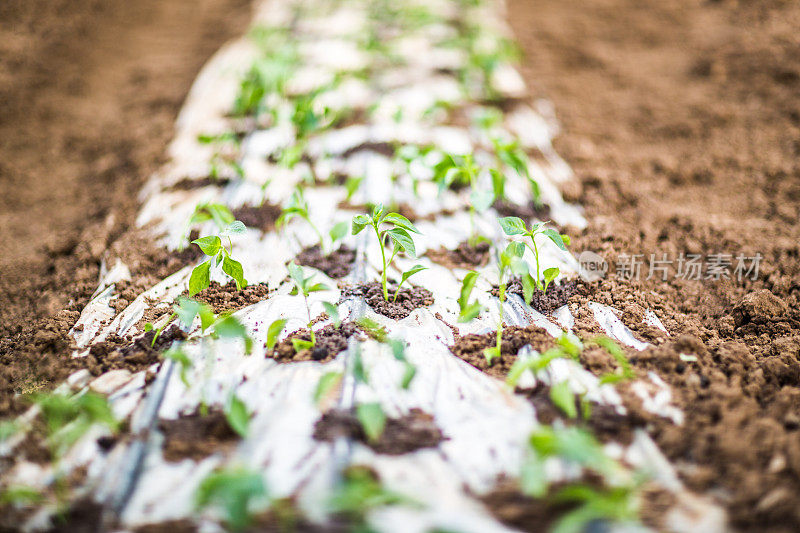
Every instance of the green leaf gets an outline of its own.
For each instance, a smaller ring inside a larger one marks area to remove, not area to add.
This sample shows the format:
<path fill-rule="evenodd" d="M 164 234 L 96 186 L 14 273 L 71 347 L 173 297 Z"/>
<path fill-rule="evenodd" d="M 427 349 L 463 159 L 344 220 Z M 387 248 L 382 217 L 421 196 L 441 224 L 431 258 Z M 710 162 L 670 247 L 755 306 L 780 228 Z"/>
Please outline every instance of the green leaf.
<path fill-rule="evenodd" d="M 543 461 L 537 456 L 533 454 L 523 462 L 520 477 L 520 488 L 523 493 L 534 498 L 541 498 L 547 493 L 548 483 Z"/>
<path fill-rule="evenodd" d="M 332 320 L 335 328 L 339 328 L 341 322 L 340 317 L 338 311 L 338 307 L 334 304 L 327 302 L 322 302 L 323 306 L 326 312 Z"/>
<path fill-rule="evenodd" d="M 419 230 L 405 217 L 397 213 L 390 213 L 382 220 L 385 222 L 391 223 L 398 227 L 402 228 L 409 232 L 420 234 Z"/>
<path fill-rule="evenodd" d="M 358 405 L 356 411 L 357 417 L 367 437 L 370 442 L 375 442 L 380 439 L 386 424 L 386 417 L 379 403 L 364 403 Z"/>
<path fill-rule="evenodd" d="M 401 280 L 401 284 L 408 280 L 410 277 L 419 272 L 427 269 L 427 267 L 417 264 L 419 265 L 415 265 L 410 269 L 402 273 Z"/>
<path fill-rule="evenodd" d="M 222 270 L 228 275 L 235 280 L 238 290 L 241 290 L 247 286 L 247 282 L 244 278 L 242 265 L 237 261 L 229 257 L 225 257 L 222 263 Z"/>
<path fill-rule="evenodd" d="M 248 436 L 249 432 L 250 414 L 244 402 L 235 395 L 232 395 L 225 411 L 226 419 L 229 425 L 240 437 L 245 438 Z"/>
<path fill-rule="evenodd" d="M 465 276 L 463 280 L 458 303 L 462 310 L 467 306 L 470 295 L 478 279 L 479 275 L 476 271 L 470 271 Z"/>
<path fill-rule="evenodd" d="M 533 277 L 528 273 L 526 273 L 520 276 L 520 281 L 522 285 L 525 302 L 529 305 L 531 304 L 533 294 L 536 287 L 536 283 Z"/>
<path fill-rule="evenodd" d="M 303 351 L 312 349 L 314 347 L 314 343 L 310 341 L 296 338 L 292 338 L 291 340 L 294 350 L 298 353 Z"/>
<path fill-rule="evenodd" d="M 268 350 L 272 350 L 277 342 L 279 336 L 283 330 L 287 322 L 287 319 L 277 319 L 271 323 L 268 329 L 267 336 L 266 346 Z"/>
<path fill-rule="evenodd" d="M 560 273 L 559 268 L 555 267 L 550 267 L 552 268 L 545 269 L 543 273 L 544 279 L 547 284 L 551 283 Z"/>
<path fill-rule="evenodd" d="M 355 193 L 361 185 L 363 181 L 364 177 L 349 177 L 345 183 L 345 188 L 347 193 L 346 200 L 350 201 Z"/>
<path fill-rule="evenodd" d="M 479 316 L 483 309 L 482 305 L 476 301 L 472 303 L 461 309 L 458 320 L 459 324 L 460 323 L 468 322 Z"/>
<path fill-rule="evenodd" d="M 554 405 L 558 407 L 566 416 L 573 419 L 577 417 L 577 410 L 574 395 L 569 385 L 568 381 L 562 381 L 551 386 L 550 391 L 550 398 Z"/>
<path fill-rule="evenodd" d="M 220 250 L 222 242 L 219 236 L 214 235 L 212 236 L 203 237 L 193 240 L 192 243 L 197 245 L 205 255 L 212 256 L 216 255 Z"/>
<path fill-rule="evenodd" d="M 496 169 L 490 169 L 490 173 L 491 177 L 493 194 L 496 200 L 503 200 L 505 197 L 505 176 L 501 172 Z"/>
<path fill-rule="evenodd" d="M 189 282 L 189 295 L 192 296 L 209 287 L 210 281 L 210 274 L 211 260 L 202 263 L 193 269 Z"/>
<path fill-rule="evenodd" d="M 330 231 L 329 234 L 332 243 L 339 241 L 347 235 L 350 224 L 349 222 L 343 222 L 336 223 Z"/>
<path fill-rule="evenodd" d="M 310 294 L 314 292 L 317 292 L 329 290 L 331 289 L 326 285 L 322 283 L 317 283 L 308 287 L 307 288 L 307 293 Z"/>
<path fill-rule="evenodd" d="M 193 365 L 193 363 L 182 347 L 183 346 L 173 344 L 167 351 L 163 353 L 163 357 L 172 361 L 180 367 L 180 379 L 187 388 L 190 387 L 190 383 L 188 379 L 188 371 Z"/>
<path fill-rule="evenodd" d="M 561 234 L 559 234 L 556 230 L 551 228 L 547 228 L 542 231 L 543 235 L 544 234 L 562 250 L 566 250 L 566 246 L 563 238 Z"/>
<path fill-rule="evenodd" d="M 498 220 L 504 232 L 508 235 L 523 235 L 527 233 L 527 229 L 523 220 L 517 217 L 503 217 Z"/>
<path fill-rule="evenodd" d="M 306 283 L 306 279 L 303 271 L 301 267 L 297 265 L 293 260 L 287 266 L 288 271 L 291 278 L 295 283 L 297 287 L 304 291 Z"/>
<path fill-rule="evenodd" d="M 247 229 L 244 223 L 238 220 L 236 220 L 229 224 L 223 231 L 223 235 L 230 235 L 241 234 L 245 233 Z"/>
<path fill-rule="evenodd" d="M 365 227 L 371 223 L 370 218 L 362 214 L 360 214 L 353 217 L 352 222 L 352 226 L 351 231 L 352 235 L 356 235 L 362 231 Z"/>
<path fill-rule="evenodd" d="M 32 487 L 22 486 L 11 486 L 0 490 L 0 506 L 11 505 L 11 506 L 28 505 L 35 504 L 43 501 L 44 497 L 41 493 Z"/>
<path fill-rule="evenodd" d="M 493 364 L 494 359 L 499 358 L 501 354 L 500 350 L 496 347 L 492 347 L 484 349 L 483 354 L 487 362 L 487 365 L 490 366 Z"/>
<path fill-rule="evenodd" d="M 262 501 L 266 504 L 267 489 L 260 473 L 237 468 L 213 472 L 202 481 L 195 496 L 196 506 L 200 509 L 213 505 L 223 509 L 226 523 L 233 531 L 244 531 L 251 523 L 251 517 L 258 502 Z"/>
<path fill-rule="evenodd" d="M 315 403 L 319 404 L 321 400 L 329 396 L 332 391 L 339 386 L 343 377 L 342 372 L 330 371 L 321 376 L 316 386 L 313 398 Z"/>
<path fill-rule="evenodd" d="M 415 365 L 405 360 L 404 367 L 404 371 L 403 375 L 401 379 L 401 388 L 405 390 L 409 389 L 410 385 L 414 378 L 417 370 Z"/>
<path fill-rule="evenodd" d="M 216 336 L 227 338 L 239 338 L 243 340 L 245 344 L 245 350 L 247 354 L 251 354 L 253 341 L 249 335 L 245 326 L 235 317 L 231 315 L 232 316 L 227 316 L 216 322 L 212 328 Z"/>
<path fill-rule="evenodd" d="M 404 229 L 397 227 L 387 231 L 387 232 L 395 247 L 400 251 L 402 251 L 412 257 L 416 257 L 416 250 L 412 239 L 409 233 Z"/>
<path fill-rule="evenodd" d="M 387 342 L 387 332 L 385 328 L 371 318 L 363 316 L 356 320 L 356 324 L 369 336 L 379 342 Z"/>

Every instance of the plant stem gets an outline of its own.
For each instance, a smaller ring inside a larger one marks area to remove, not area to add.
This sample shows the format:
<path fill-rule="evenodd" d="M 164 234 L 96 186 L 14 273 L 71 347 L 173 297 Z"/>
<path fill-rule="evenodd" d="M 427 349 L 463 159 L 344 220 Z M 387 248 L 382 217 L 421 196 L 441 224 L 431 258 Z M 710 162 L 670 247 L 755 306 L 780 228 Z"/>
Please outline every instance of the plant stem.
<path fill-rule="evenodd" d="M 382 276 L 381 280 L 384 300 L 388 302 L 387 277 L 387 265 L 385 255 L 384 245 L 383 240 L 376 224 L 373 223 L 373 227 L 375 230 L 378 240 L 382 256 L 383 268 Z"/>
<path fill-rule="evenodd" d="M 305 303 L 307 310 L 308 322 L 307 326 L 310 334 L 310 341 L 313 347 L 315 344 L 315 335 L 312 326 L 312 321 L 310 311 L 310 307 L 308 303 L 307 294 L 303 293 Z"/>

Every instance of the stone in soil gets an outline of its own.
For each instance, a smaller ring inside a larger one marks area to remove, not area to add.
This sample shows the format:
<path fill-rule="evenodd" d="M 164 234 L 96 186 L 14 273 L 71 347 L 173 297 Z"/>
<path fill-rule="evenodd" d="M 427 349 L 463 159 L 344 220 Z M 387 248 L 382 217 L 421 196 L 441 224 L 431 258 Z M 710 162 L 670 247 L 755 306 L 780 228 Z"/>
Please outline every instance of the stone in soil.
<path fill-rule="evenodd" d="M 214 312 L 218 314 L 224 312 L 232 312 L 267 299 L 269 291 L 268 284 L 263 282 L 249 285 L 241 290 L 237 289 L 236 282 L 231 280 L 227 284 L 222 285 L 215 281 L 210 282 L 209 287 L 198 293 L 193 296 L 194 299 L 204 302 L 211 306 Z M 183 296 L 188 296 L 188 292 L 184 292 Z"/>
<path fill-rule="evenodd" d="M 335 358 L 337 354 L 347 348 L 348 339 L 360 330 L 354 323 L 344 322 L 337 329 L 332 323 L 315 332 L 315 347 L 297 352 L 292 343 L 292 339 L 310 341 L 311 337 L 307 329 L 301 329 L 290 334 L 276 345 L 272 352 L 266 355 L 281 363 L 303 361 L 310 361 L 327 362 Z"/>
<path fill-rule="evenodd" d="M 378 453 L 390 455 L 400 455 L 424 448 L 435 448 L 444 438 L 441 431 L 436 425 L 433 416 L 415 408 L 399 418 L 388 418 L 383 433 L 376 441 L 369 441 L 355 413 L 351 411 L 331 410 L 325 413 L 315 425 L 313 437 L 318 440 L 332 442 L 341 437 L 348 437 L 368 446 Z"/>
<path fill-rule="evenodd" d="M 216 452 L 232 447 L 239 440 L 239 436 L 231 428 L 222 410 L 218 408 L 210 408 L 207 414 L 203 415 L 198 408 L 195 412 L 181 416 L 173 420 L 161 419 L 158 424 L 158 428 L 165 438 L 163 449 L 164 458 L 168 461 L 175 462 L 185 459 L 200 460 Z"/>
<path fill-rule="evenodd" d="M 467 241 L 463 241 L 454 249 L 450 250 L 443 247 L 436 250 L 428 250 L 426 254 L 432 261 L 448 268 L 454 268 L 471 269 L 486 265 L 489 259 L 491 245 L 487 242 L 480 242 L 473 246 Z"/>
<path fill-rule="evenodd" d="M 556 345 L 556 340 L 543 329 L 535 326 L 520 327 L 516 326 L 508 326 L 503 329 L 501 341 L 501 356 L 494 359 L 491 366 L 489 366 L 483 353 L 486 348 L 495 347 L 497 338 L 496 331 L 485 334 L 470 334 L 458 337 L 450 349 L 452 353 L 475 367 L 492 376 L 504 379 L 517 358 L 518 351 L 527 344 L 541 353 Z"/>
<path fill-rule="evenodd" d="M 252 206 L 248 205 L 242 206 L 232 211 L 232 213 L 236 219 L 242 222 L 249 228 L 255 228 L 265 232 L 272 231 L 275 227 L 275 223 L 280 216 L 282 211 L 281 207 L 265 201 L 259 206 Z"/>
<path fill-rule="evenodd" d="M 431 306 L 435 302 L 432 293 L 423 287 L 403 287 L 398 294 L 397 300 L 393 302 L 394 292 L 393 288 L 389 285 L 389 301 L 384 300 L 381 282 L 374 281 L 368 283 L 346 288 L 342 291 L 343 297 L 364 297 L 368 305 L 376 312 L 393 319 L 400 320 L 407 317 L 416 308 Z"/>
<path fill-rule="evenodd" d="M 106 340 L 92 344 L 85 361 L 85 365 L 93 375 L 97 376 L 114 369 L 126 369 L 133 373 L 148 369 L 151 365 L 162 362 L 161 353 L 169 347 L 174 341 L 186 339 L 186 334 L 175 324 L 162 331 L 155 343 L 151 345 L 156 332 L 152 330 L 131 340 L 120 337 L 115 334 L 109 335 Z"/>
<path fill-rule="evenodd" d="M 578 291 L 579 283 L 578 279 L 572 280 L 563 281 L 559 284 L 551 283 L 545 294 L 542 290 L 535 289 L 532 296 L 530 306 L 546 316 L 567 303 L 570 297 Z M 506 290 L 506 294 L 515 294 L 524 299 L 524 293 L 522 284 L 517 277 L 508 282 Z M 491 292 L 492 296 L 498 296 L 499 292 L 497 288 L 493 288 Z"/>
<path fill-rule="evenodd" d="M 303 249 L 297 256 L 296 261 L 298 264 L 315 268 L 322 271 L 331 278 L 338 279 L 344 277 L 349 274 L 356 257 L 356 251 L 345 245 L 342 245 L 337 249 L 326 255 L 322 255 L 320 245 L 314 245 Z"/>

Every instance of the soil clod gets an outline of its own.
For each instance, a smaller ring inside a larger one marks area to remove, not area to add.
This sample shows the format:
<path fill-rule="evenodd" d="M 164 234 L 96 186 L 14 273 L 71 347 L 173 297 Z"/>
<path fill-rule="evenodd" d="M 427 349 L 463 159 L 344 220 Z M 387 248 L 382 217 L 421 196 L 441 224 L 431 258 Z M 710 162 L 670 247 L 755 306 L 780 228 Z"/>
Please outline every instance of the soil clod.
<path fill-rule="evenodd" d="M 441 248 L 437 250 L 429 250 L 426 254 L 431 260 L 446 267 L 451 268 L 473 269 L 487 264 L 490 256 L 490 243 L 486 242 L 479 242 L 472 246 L 468 241 L 464 241 L 452 250 Z"/>
<path fill-rule="evenodd" d="M 317 268 L 333 279 L 338 279 L 346 276 L 349 274 L 356 257 L 356 251 L 345 245 L 341 245 L 339 248 L 324 256 L 319 245 L 313 245 L 302 250 L 296 257 L 296 262 L 301 265 Z"/>
<path fill-rule="evenodd" d="M 376 312 L 393 319 L 400 320 L 406 317 L 415 309 L 432 305 L 434 301 L 432 293 L 423 287 L 403 287 L 400 291 L 396 300 L 393 300 L 394 291 L 390 286 L 389 291 L 389 301 L 384 300 L 381 283 L 376 281 L 360 285 L 346 288 L 342 292 L 343 297 L 364 297 L 368 305 Z"/>

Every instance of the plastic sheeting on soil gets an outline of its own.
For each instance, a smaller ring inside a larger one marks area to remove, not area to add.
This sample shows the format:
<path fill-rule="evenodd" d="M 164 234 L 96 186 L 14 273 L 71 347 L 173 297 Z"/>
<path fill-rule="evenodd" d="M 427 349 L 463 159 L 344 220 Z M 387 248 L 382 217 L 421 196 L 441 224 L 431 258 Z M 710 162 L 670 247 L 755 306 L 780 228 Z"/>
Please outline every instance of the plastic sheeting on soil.
<path fill-rule="evenodd" d="M 420 217 L 416 259 L 398 258 L 390 277 L 418 263 L 428 268 L 411 280 L 435 294 L 435 303 L 397 322 L 375 313 L 358 298 L 344 299 L 338 309 L 343 320 L 367 316 L 407 343 L 406 355 L 418 371 L 408 391 L 398 386 L 404 369 L 387 345 L 371 340 L 353 343 L 328 363 L 306 362 L 279 364 L 265 356 L 267 326 L 279 317 L 288 320 L 284 335 L 306 325 L 306 309 L 302 296 L 291 296 L 285 264 L 317 239 L 304 221 L 295 218 L 279 231 L 248 230 L 233 241 L 233 255 L 242 262 L 249 283 L 269 283 L 270 297 L 234 313 L 250 330 L 256 349 L 248 356 L 241 341 L 204 338 L 186 347 L 193 363 L 186 386 L 171 362 L 151 367 L 156 379 L 116 369 L 94 379 L 84 370 L 72 376 L 67 386 L 106 393 L 117 417 L 130 419 L 130 435 L 105 454 L 95 442 L 101 431 L 93 430 L 72 448 L 58 467 L 64 472 L 87 469 L 80 492 L 117 511 L 124 527 L 197 516 L 193 500 L 198 484 L 209 473 L 221 465 L 243 465 L 263 473 L 272 498 L 293 496 L 310 519 L 324 521 L 323 508 L 344 465 L 371 465 L 385 485 L 425 505 L 379 509 L 369 514 L 370 525 L 381 531 L 428 531 L 434 528 L 480 532 L 505 530 L 475 497 L 491 490 L 500 476 L 517 478 L 536 415 L 531 404 L 504 384 L 450 354 L 454 323 L 461 334 L 491 331 L 500 319 L 515 325 L 537 324 L 558 337 L 575 322 L 565 306 L 548 318 L 511 295 L 499 317 L 496 299 L 488 294 L 498 275 L 494 257 L 482 268 L 475 293 L 488 310 L 468 324 L 457 324 L 459 291 L 465 270 L 444 268 L 422 255 L 428 249 L 452 248 L 467 239 L 472 225 L 497 244 L 505 241 L 493 209 L 469 216 L 470 192 L 439 191 L 431 181 L 420 181 L 417 195 L 411 194 L 414 172 L 424 177 L 425 168 L 405 170 L 398 161 L 366 146 L 383 143 L 433 146 L 457 153 L 474 152 L 477 161 L 488 158 L 491 145 L 485 132 L 472 126 L 438 120 L 437 106 L 459 110 L 468 118 L 482 111 L 452 74 L 468 61 L 461 49 L 439 45 L 452 29 L 441 23 L 426 24 L 393 41 L 393 53 L 402 58 L 396 65 L 379 65 L 357 44 L 368 23 L 366 3 L 265 1 L 257 7 L 256 24 L 274 28 L 291 28 L 301 60 L 286 86 L 299 93 L 328 84 L 340 72 L 367 71 L 369 77 L 352 76 L 320 97 L 331 108 L 373 109 L 369 120 L 312 135 L 305 149 L 310 158 L 291 169 L 270 161 L 296 139 L 292 124 L 279 119 L 273 127 L 246 132 L 237 157 L 245 178 L 188 190 L 171 188 L 181 180 L 208 177 L 215 147 L 198 142 L 198 136 L 228 131 L 228 115 L 242 76 L 261 52 L 247 37 L 225 47 L 209 62 L 197 79 L 178 120 L 169 163 L 145 185 L 138 221 L 164 246 L 172 250 L 186 244 L 186 221 L 199 203 L 214 201 L 234 208 L 266 202 L 283 206 L 299 182 L 334 173 L 365 177 L 351 204 L 409 204 Z M 311 437 L 322 408 L 311 399 L 321 375 L 334 370 L 346 373 L 338 404 L 378 401 L 388 416 L 398 416 L 418 407 L 433 416 L 445 439 L 438 447 L 396 456 L 380 455 L 358 442 L 321 443 Z M 525 86 L 512 64 L 503 64 L 491 78 L 495 91 L 514 102 L 494 127 L 494 135 L 517 138 L 524 147 L 542 155 L 529 164 L 555 224 L 580 228 L 586 225 L 579 207 L 563 202 L 557 183 L 570 179 L 570 170 L 550 145 L 557 128 L 525 101 Z M 191 267 L 183 268 L 142 293 L 118 314 L 111 305 L 118 282 L 131 279 L 127 266 L 116 258 L 107 260 L 97 291 L 72 332 L 81 358 L 91 345 L 110 336 L 139 334 L 148 308 L 168 308 L 187 287 Z M 158 419 L 173 419 L 204 404 L 223 406 L 234 392 L 253 414 L 248 437 L 199 461 L 167 462 L 163 455 L 163 435 L 146 431 Z M 645 432 L 638 431 L 631 445 L 608 444 L 608 452 L 649 473 L 678 500 L 667 518 L 674 529 L 714 531 L 723 528 L 723 512 L 684 490 L 672 469 Z M 573 361 L 556 360 L 538 378 L 550 383 L 568 381 L 575 392 L 625 412 L 619 394 Z M 306 199 L 315 224 L 323 232 L 358 213 L 339 206 L 347 194 L 341 185 L 306 189 Z M 380 278 L 381 254 L 374 236 L 364 233 L 343 241 L 357 251 L 357 266 L 342 282 L 346 285 Z M 683 413 L 670 403 L 670 389 L 654 375 L 633 385 L 645 408 L 680 425 Z M 43 487 L 53 483 L 54 467 L 15 459 L 1 474 L 4 484 Z M 612 337 L 638 350 L 645 347 L 607 306 L 590 303 L 598 324 Z M 564 278 L 577 275 L 576 259 L 549 242 L 542 245 L 543 268 L 558 266 Z M 502 4 L 491 3 L 473 12 L 474 20 L 507 37 Z M 340 300 L 339 284 L 318 271 L 315 278 L 332 288 L 309 297 L 312 317 L 325 311 L 321 303 Z M 510 171 L 506 191 L 510 199 L 524 207 L 530 200 L 528 180 Z M 437 0 L 424 3 L 434 13 L 445 17 L 459 9 L 456 2 Z M 351 374 L 357 349 L 370 379 L 368 384 L 356 383 Z M 44 508 L 28 518 L 28 529 L 43 528 L 52 509 Z M 556 461 L 549 465 L 548 475 L 557 480 L 575 475 Z M 22 437 L 0 443 L 0 453 L 11 458 Z M 218 517 L 207 512 L 196 519 L 213 529 Z M 648 312 L 646 320 L 663 329 L 654 313 Z M 224 284 L 226 277 L 214 270 L 211 278 Z M 199 230 L 204 236 L 215 229 L 209 222 Z M 534 386 L 531 374 L 521 385 Z"/>

